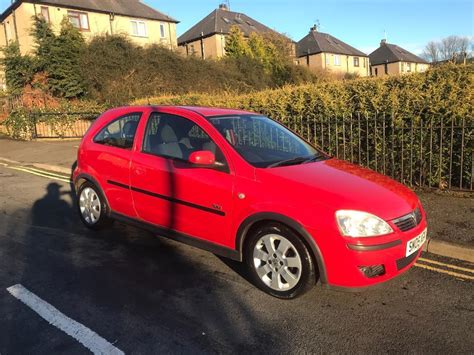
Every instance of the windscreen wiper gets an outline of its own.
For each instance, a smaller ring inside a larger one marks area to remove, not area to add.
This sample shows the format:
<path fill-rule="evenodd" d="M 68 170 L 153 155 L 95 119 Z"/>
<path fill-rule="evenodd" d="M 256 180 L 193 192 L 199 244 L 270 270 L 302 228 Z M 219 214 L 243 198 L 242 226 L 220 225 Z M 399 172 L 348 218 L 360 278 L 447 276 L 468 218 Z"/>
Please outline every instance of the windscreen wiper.
<path fill-rule="evenodd" d="M 292 165 L 300 164 L 305 162 L 310 158 L 306 157 L 298 157 L 286 160 L 285 160 L 268 165 L 267 168 L 272 168 L 281 166 Z"/>
<path fill-rule="evenodd" d="M 323 155 L 316 155 L 312 157 L 303 162 L 303 164 L 307 164 L 308 163 L 321 161 L 326 160 L 329 158 Z"/>

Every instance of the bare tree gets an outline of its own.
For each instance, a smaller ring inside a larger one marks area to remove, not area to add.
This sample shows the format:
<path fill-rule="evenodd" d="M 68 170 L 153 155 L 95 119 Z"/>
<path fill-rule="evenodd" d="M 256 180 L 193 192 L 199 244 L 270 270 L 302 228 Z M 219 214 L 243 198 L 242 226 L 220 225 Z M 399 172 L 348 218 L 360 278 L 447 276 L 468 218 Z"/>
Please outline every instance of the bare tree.
<path fill-rule="evenodd" d="M 424 50 L 423 55 L 425 59 L 429 60 L 434 63 L 440 61 L 445 61 L 458 62 L 463 61 L 469 54 L 470 50 L 472 53 L 473 43 L 471 39 L 467 37 L 456 36 L 452 35 L 452 36 L 447 37 L 438 42 L 430 41 L 426 46 Z"/>
<path fill-rule="evenodd" d="M 454 62 L 456 59 L 458 46 L 458 42 L 459 40 L 457 36 L 448 36 L 450 37 L 443 38 L 440 43 L 440 50 L 442 57 L 443 60 L 452 61 Z"/>
<path fill-rule="evenodd" d="M 464 61 L 468 56 L 469 49 L 470 45 L 470 41 L 468 37 L 460 37 L 458 38 L 457 49 L 458 56 L 457 59 L 459 61 Z"/>
<path fill-rule="evenodd" d="M 422 56 L 427 60 L 430 62 L 435 63 L 439 61 L 440 59 L 440 53 L 439 46 L 438 42 L 430 41 L 426 46 L 423 52 Z"/>

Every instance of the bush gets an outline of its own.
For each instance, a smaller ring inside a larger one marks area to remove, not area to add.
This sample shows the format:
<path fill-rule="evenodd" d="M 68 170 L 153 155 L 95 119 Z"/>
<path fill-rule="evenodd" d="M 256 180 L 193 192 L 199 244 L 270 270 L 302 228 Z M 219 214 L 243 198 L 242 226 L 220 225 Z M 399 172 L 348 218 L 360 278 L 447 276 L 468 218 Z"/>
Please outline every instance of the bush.
<path fill-rule="evenodd" d="M 229 91 L 234 92 L 247 92 L 272 87 L 276 87 L 282 83 L 301 83 L 315 78 L 304 68 L 293 68 L 293 65 L 286 65 L 279 78 L 268 72 L 259 60 L 248 57 L 237 58 L 227 57 L 220 60 L 204 60 L 194 57 L 184 57 L 159 45 L 154 45 L 143 48 L 131 43 L 127 38 L 120 36 L 101 36 L 93 39 L 87 47 L 81 61 L 82 75 L 87 85 L 90 98 L 113 105 L 119 105 L 134 99 L 148 96 L 182 94 L 193 92 L 221 93 Z"/>
<path fill-rule="evenodd" d="M 52 94 L 57 97 L 76 98 L 84 96 L 85 92 L 83 79 L 80 74 L 79 63 L 85 44 L 82 34 L 70 24 L 67 18 L 63 19 L 59 35 L 55 34 L 48 23 L 41 17 L 33 17 L 34 24 L 31 34 L 35 41 L 35 49 L 33 55 L 22 55 L 18 43 L 12 43 L 2 49 L 4 56 L 1 62 L 5 69 L 6 81 L 7 88 L 12 95 L 21 95 L 26 87 L 32 87 L 39 88 L 46 94 Z M 41 87 L 35 87 L 37 77 L 42 77 Z"/>
<path fill-rule="evenodd" d="M 33 120 L 31 118 L 30 111 L 23 108 L 19 108 L 17 109 L 11 110 L 9 114 L 5 120 L 3 120 L 1 124 L 6 127 L 7 134 L 12 138 L 17 139 L 30 139 L 34 128 Z"/>
<path fill-rule="evenodd" d="M 8 135 L 15 139 L 30 140 L 33 136 L 35 123 L 46 123 L 59 136 L 65 131 L 71 128 L 78 119 L 95 119 L 97 115 L 106 110 L 105 106 L 90 101 L 80 100 L 61 100 L 53 106 L 32 109 L 25 107 L 19 107 L 10 111 L 8 116 L 0 123 L 5 127 Z"/>
<path fill-rule="evenodd" d="M 143 47 L 133 44 L 127 37 L 118 35 L 111 36 L 107 35 L 97 37 L 86 44 L 81 33 L 71 25 L 67 18 L 62 20 L 60 33 L 56 34 L 43 17 L 34 17 L 31 34 L 35 41 L 35 49 L 33 55 L 21 55 L 18 45 L 13 44 L 5 48 L 3 63 L 5 67 L 7 84 L 12 94 L 19 95 L 27 85 L 59 98 L 81 98 L 85 97 L 112 105 L 119 105 L 139 97 L 169 94 L 182 94 L 195 91 L 213 93 L 219 93 L 224 91 L 247 92 L 277 87 L 286 84 L 296 84 L 315 80 L 314 76 L 305 68 L 298 68 L 290 62 L 284 50 L 285 42 L 280 38 L 265 38 L 254 35 L 250 40 L 253 50 L 246 55 L 229 56 L 220 60 L 204 60 L 194 57 L 183 57 L 177 53 L 159 45 L 154 45 Z M 35 77 L 42 77 L 41 87 L 35 86 Z"/>
<path fill-rule="evenodd" d="M 4 67 L 6 83 L 10 93 L 16 95 L 21 93 L 22 89 L 31 82 L 34 75 L 34 61 L 32 57 L 28 55 L 22 56 L 20 50 L 18 43 L 15 42 L 10 44 L 2 49 L 3 55 L 1 62 L 2 66 Z"/>
<path fill-rule="evenodd" d="M 49 65 L 45 68 L 49 77 L 49 84 L 52 94 L 58 97 L 71 98 L 77 98 L 85 95 L 85 84 L 80 71 L 80 59 L 85 48 L 85 42 L 79 30 L 72 26 L 68 19 L 64 18 L 61 24 L 60 34 L 55 38 L 51 50 L 51 55 L 49 59 Z"/>

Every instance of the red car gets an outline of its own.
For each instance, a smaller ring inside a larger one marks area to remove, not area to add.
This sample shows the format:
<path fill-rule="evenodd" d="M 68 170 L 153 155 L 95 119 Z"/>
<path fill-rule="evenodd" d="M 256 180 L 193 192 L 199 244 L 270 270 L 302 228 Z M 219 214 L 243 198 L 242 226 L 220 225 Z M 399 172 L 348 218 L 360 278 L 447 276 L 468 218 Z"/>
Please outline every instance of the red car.
<path fill-rule="evenodd" d="M 319 281 L 323 284 L 334 287 L 357 288 L 376 284 L 390 279 L 409 269 L 419 256 L 427 233 L 426 216 L 417 196 L 402 184 L 375 172 L 328 156 L 279 123 L 259 114 L 236 110 L 195 107 L 161 107 L 145 106 L 117 108 L 106 112 L 89 129 L 79 148 L 77 168 L 74 173 L 78 207 L 82 221 L 89 228 L 98 229 L 115 220 L 144 227 L 159 234 L 232 259 L 245 262 L 256 285 L 271 295 L 282 298 L 293 298 L 305 292 Z"/>

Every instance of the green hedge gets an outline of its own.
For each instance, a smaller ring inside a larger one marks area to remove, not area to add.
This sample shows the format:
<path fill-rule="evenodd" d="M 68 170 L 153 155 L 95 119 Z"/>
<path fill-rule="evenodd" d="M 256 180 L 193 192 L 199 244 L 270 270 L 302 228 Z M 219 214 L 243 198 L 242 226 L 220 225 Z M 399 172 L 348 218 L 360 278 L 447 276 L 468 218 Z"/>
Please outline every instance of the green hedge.
<path fill-rule="evenodd" d="M 348 150 L 357 157 L 351 160 L 388 174 L 408 184 L 446 188 L 454 186 L 472 189 L 472 169 L 474 138 L 474 117 L 473 113 L 474 93 L 474 66 L 446 65 L 432 69 L 427 72 L 381 79 L 371 78 L 343 81 L 320 82 L 310 85 L 292 86 L 240 95 L 223 92 L 219 95 L 193 94 L 178 96 L 153 97 L 136 100 L 135 104 L 191 105 L 236 108 L 262 113 L 285 124 L 330 153 L 348 159 L 340 152 Z M 352 132 L 348 128 L 351 124 L 356 126 Z M 358 116 L 362 121 L 362 126 L 358 127 Z"/>
<path fill-rule="evenodd" d="M 216 95 L 200 94 L 143 98 L 133 102 L 137 104 L 168 104 L 214 106 L 247 109 L 270 115 L 274 118 L 285 122 L 291 117 L 298 116 L 317 119 L 345 115 L 357 112 L 365 113 L 384 112 L 399 116 L 427 115 L 431 114 L 462 117 L 472 116 L 474 98 L 473 93 L 473 65 L 465 66 L 448 65 L 441 67 L 435 68 L 425 73 L 414 74 L 383 79 L 370 78 L 347 81 L 333 81 L 297 86 L 287 86 L 280 89 L 267 90 L 241 95 L 225 92 Z"/>

